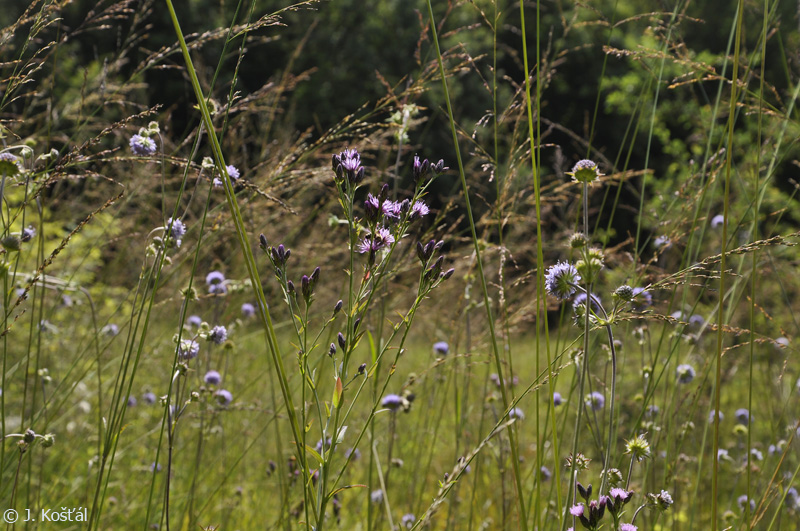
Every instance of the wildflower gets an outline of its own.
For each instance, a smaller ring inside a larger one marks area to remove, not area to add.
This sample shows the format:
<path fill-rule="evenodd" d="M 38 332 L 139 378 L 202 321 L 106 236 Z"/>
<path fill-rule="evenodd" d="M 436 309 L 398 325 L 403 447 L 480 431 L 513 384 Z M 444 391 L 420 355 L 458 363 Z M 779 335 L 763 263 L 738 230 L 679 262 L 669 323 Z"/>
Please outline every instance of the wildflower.
<path fill-rule="evenodd" d="M 344 454 L 345 458 L 351 458 L 351 460 L 356 460 L 360 459 L 361 455 L 361 453 L 358 449 L 348 448 L 345 452 Z"/>
<path fill-rule="evenodd" d="M 614 296 L 623 301 L 628 302 L 632 301 L 634 296 L 634 289 L 628 285 L 624 285 L 617 288 L 614 293 Z"/>
<path fill-rule="evenodd" d="M 586 236 L 582 233 L 575 233 L 570 236 L 569 240 L 569 244 L 570 248 L 575 249 L 580 249 L 588 245 L 588 240 Z"/>
<path fill-rule="evenodd" d="M 228 391 L 224 389 L 218 389 L 214 394 L 219 404 L 223 406 L 227 406 L 231 403 L 233 399 L 232 394 Z"/>
<path fill-rule="evenodd" d="M 665 510 L 667 509 L 674 503 L 669 492 L 665 490 L 661 490 L 661 491 L 655 498 L 660 509 Z"/>
<path fill-rule="evenodd" d="M 143 136 L 139 134 L 135 134 L 130 139 L 129 144 L 133 153 L 138 156 L 151 156 L 156 152 L 157 146 L 153 139 L 147 136 Z"/>
<path fill-rule="evenodd" d="M 562 395 L 558 392 L 554 392 L 553 395 L 553 403 L 555 407 L 556 407 L 560 406 L 563 402 L 563 400 Z"/>
<path fill-rule="evenodd" d="M 749 425 L 750 421 L 750 414 L 748 410 L 744 408 L 736 409 L 735 416 L 737 423 L 744 425 Z"/>
<path fill-rule="evenodd" d="M 227 293 L 227 288 L 225 284 L 226 280 L 224 274 L 219 271 L 213 271 L 208 273 L 206 277 L 206 282 L 210 294 L 223 294 Z"/>
<path fill-rule="evenodd" d="M 700 315 L 697 314 L 693 315 L 689 318 L 689 325 L 694 328 L 698 329 L 702 327 L 705 323 L 705 319 Z"/>
<path fill-rule="evenodd" d="M 633 297 L 638 300 L 639 304 L 638 304 L 636 309 L 641 310 L 653 304 L 652 295 L 648 291 L 641 287 L 637 287 L 633 289 Z"/>
<path fill-rule="evenodd" d="M 588 159 L 584 159 L 577 162 L 573 167 L 571 172 L 567 172 L 567 175 L 569 175 L 577 182 L 590 183 L 603 175 L 599 171 L 596 163 Z"/>
<path fill-rule="evenodd" d="M 416 517 L 412 514 L 408 513 L 404 515 L 403 516 L 401 520 L 401 525 L 407 529 L 411 529 L 416 521 Z"/>
<path fill-rule="evenodd" d="M 430 168 L 430 163 L 427 158 L 420 162 L 420 157 L 415 154 L 413 164 L 413 173 L 415 181 L 418 183 L 427 176 Z"/>
<path fill-rule="evenodd" d="M 760 450 L 756 448 L 752 448 L 750 453 L 753 458 L 758 461 L 762 461 L 763 459 L 763 454 Z"/>
<path fill-rule="evenodd" d="M 400 396 L 395 394 L 389 394 L 384 397 L 382 401 L 382 406 L 393 411 L 397 411 L 403 404 L 404 399 Z"/>
<path fill-rule="evenodd" d="M 409 214 L 409 218 L 411 220 L 423 217 L 429 214 L 430 210 L 424 201 L 418 200 L 411 206 L 411 210 Z"/>
<path fill-rule="evenodd" d="M 605 402 L 604 395 L 596 391 L 589 394 L 585 396 L 585 402 L 586 406 L 590 408 L 594 411 L 597 411 L 603 409 Z"/>
<path fill-rule="evenodd" d="M 180 359 L 186 361 L 190 360 L 194 358 L 198 355 L 200 346 L 196 341 L 192 340 L 188 340 L 184 339 L 180 343 L 178 347 L 178 352 Z"/>
<path fill-rule="evenodd" d="M 101 331 L 103 333 L 110 336 L 115 336 L 119 334 L 119 329 L 118 325 L 111 323 L 109 323 L 102 328 Z"/>
<path fill-rule="evenodd" d="M 629 523 L 622 523 L 620 526 L 620 531 L 638 531 L 638 527 L 634 525 Z"/>
<path fill-rule="evenodd" d="M 543 481 L 548 481 L 551 479 L 552 475 L 551 471 L 545 466 L 540 467 L 540 476 Z"/>
<path fill-rule="evenodd" d="M 18 157 L 8 152 L 2 152 L 0 155 L 0 174 L 4 174 L 12 177 L 16 175 L 20 172 L 20 166 Z"/>
<path fill-rule="evenodd" d="M 524 420 L 525 416 L 523 411 L 519 408 L 515 407 L 510 410 L 508 414 L 509 418 L 513 419 Z"/>
<path fill-rule="evenodd" d="M 434 353 L 440 356 L 446 356 L 449 352 L 449 346 L 447 342 L 442 341 L 434 343 L 433 348 Z"/>
<path fill-rule="evenodd" d="M 711 423 L 715 421 L 716 412 L 717 411 L 712 409 L 709 414 L 709 423 Z M 721 412 L 719 412 L 719 417 L 720 423 L 724 418 L 724 414 Z"/>
<path fill-rule="evenodd" d="M 559 262 L 548 269 L 545 280 L 545 285 L 546 289 L 549 293 L 562 300 L 567 299 L 575 293 L 576 289 L 575 285 L 580 282 L 581 278 L 576 268 L 572 265 L 566 262 Z"/>
<path fill-rule="evenodd" d="M 721 226 L 724 222 L 724 216 L 720 214 L 718 214 L 713 217 L 711 221 L 711 227 L 713 228 L 717 228 Z"/>
<path fill-rule="evenodd" d="M 221 376 L 219 372 L 214 370 L 210 370 L 205 374 L 204 379 L 204 383 L 211 385 L 219 385 L 221 381 Z"/>
<path fill-rule="evenodd" d="M 588 468 L 591 461 L 591 459 L 587 458 L 581 453 L 577 453 L 573 459 L 572 454 L 568 455 L 566 459 L 566 467 L 571 468 L 574 460 L 577 471 L 578 470 L 584 470 Z"/>
<path fill-rule="evenodd" d="M 608 483 L 611 487 L 615 487 L 622 483 L 623 479 L 622 474 L 620 470 L 616 468 L 612 468 L 605 472 L 606 479 Z"/>
<path fill-rule="evenodd" d="M 249 318 L 255 315 L 255 308 L 253 304 L 249 303 L 244 303 L 241 307 L 241 312 L 243 317 L 248 318 Z"/>
<path fill-rule="evenodd" d="M 180 219 L 174 219 L 169 217 L 165 228 L 168 230 L 171 235 L 175 240 L 179 240 L 185 235 L 186 231 L 186 227 Z"/>
<path fill-rule="evenodd" d="M 341 181 L 346 178 L 352 185 L 356 185 L 364 178 L 364 168 L 361 166 L 360 155 L 356 149 L 345 149 L 337 155 L 332 155 L 332 168 L 336 175 L 337 180 Z"/>
<path fill-rule="evenodd" d="M 151 405 L 155 403 L 157 399 L 156 395 L 151 392 L 147 392 L 143 394 L 142 398 L 145 403 L 149 405 Z"/>
<path fill-rule="evenodd" d="M 656 405 L 649 405 L 646 410 L 648 418 L 649 417 L 653 417 L 657 416 L 660 412 L 660 408 Z"/>
<path fill-rule="evenodd" d="M 583 503 L 579 503 L 569 508 L 569 511 L 572 516 L 580 518 L 580 517 L 584 516 L 585 509 L 585 505 Z"/>
<path fill-rule="evenodd" d="M 740 510 L 744 509 L 745 504 L 748 504 L 750 508 L 750 511 L 754 511 L 756 506 L 755 500 L 750 499 L 745 493 L 737 498 L 737 505 L 739 506 Z"/>
<path fill-rule="evenodd" d="M 20 238 L 21 242 L 28 242 L 34 238 L 36 234 L 36 229 L 31 224 L 27 227 L 22 229 Z"/>
<path fill-rule="evenodd" d="M 651 456 L 651 448 L 648 442 L 643 435 L 639 435 L 634 438 L 626 442 L 626 449 L 625 453 L 630 455 L 639 462 Z"/>
<path fill-rule="evenodd" d="M 370 253 L 371 256 L 377 251 L 385 247 L 394 243 L 395 239 L 389 230 L 382 227 L 363 239 L 359 247 L 359 251 L 361 254 Z"/>
<path fill-rule="evenodd" d="M 666 249 L 671 246 L 671 241 L 669 237 L 664 235 L 660 235 L 655 238 L 653 243 L 656 248 L 661 248 Z"/>
<path fill-rule="evenodd" d="M 386 218 L 397 219 L 400 217 L 401 211 L 401 203 L 396 201 L 384 200 L 381 206 L 381 210 L 383 214 Z"/>
<path fill-rule="evenodd" d="M 718 461 L 731 460 L 728 450 L 720 448 L 717 453 L 717 459 Z"/>
<path fill-rule="evenodd" d="M 691 365 L 687 364 L 682 364 L 678 366 L 676 371 L 678 383 L 683 384 L 687 384 L 691 382 L 695 378 L 696 374 L 695 369 Z"/>
<path fill-rule="evenodd" d="M 223 326 L 214 326 L 211 330 L 208 335 L 208 339 L 218 345 L 219 345 L 225 342 L 227 338 L 227 329 Z"/>
<path fill-rule="evenodd" d="M 789 339 L 783 336 L 782 336 L 774 340 L 774 342 L 775 346 L 779 349 L 788 348 L 790 344 L 790 343 Z"/>
<path fill-rule="evenodd" d="M 633 492 L 622 488 L 615 487 L 610 489 L 609 494 L 610 499 L 614 501 L 614 505 L 616 509 L 619 509 L 621 505 L 619 504 L 625 504 L 632 499 Z"/>
<path fill-rule="evenodd" d="M 240 172 L 235 166 L 231 165 L 226 165 L 226 170 L 229 176 L 233 181 L 238 180 L 240 176 Z"/>
<path fill-rule="evenodd" d="M 128 407 L 133 407 L 137 406 L 137 400 L 135 396 L 132 395 L 128 397 L 127 404 Z"/>
<path fill-rule="evenodd" d="M 200 327 L 203 321 L 201 317 L 197 315 L 191 315 L 187 320 L 187 324 L 192 327 Z"/>

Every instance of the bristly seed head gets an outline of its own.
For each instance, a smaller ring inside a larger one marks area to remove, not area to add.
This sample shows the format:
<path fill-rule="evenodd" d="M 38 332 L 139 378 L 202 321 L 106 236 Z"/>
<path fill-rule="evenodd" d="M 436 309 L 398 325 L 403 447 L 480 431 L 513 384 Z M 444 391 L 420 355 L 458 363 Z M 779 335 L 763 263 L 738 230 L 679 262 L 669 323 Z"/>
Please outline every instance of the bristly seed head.
<path fill-rule="evenodd" d="M 630 455 L 639 462 L 650 457 L 651 453 L 650 445 L 643 435 L 639 435 L 634 438 L 626 442 L 626 449 L 625 453 Z"/>

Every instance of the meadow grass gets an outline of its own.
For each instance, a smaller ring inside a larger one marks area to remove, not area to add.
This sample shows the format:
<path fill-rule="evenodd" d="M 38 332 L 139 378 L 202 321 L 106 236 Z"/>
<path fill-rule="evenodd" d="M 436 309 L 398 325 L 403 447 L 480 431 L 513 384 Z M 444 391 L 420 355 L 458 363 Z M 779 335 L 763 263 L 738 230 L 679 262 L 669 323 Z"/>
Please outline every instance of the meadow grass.
<path fill-rule="evenodd" d="M 799 529 L 800 367 L 797 362 L 795 179 L 798 31 L 785 21 L 796 7 L 786 2 L 737 2 L 714 14 L 686 1 L 663 7 L 632 0 L 588 4 L 476 2 L 376 3 L 373 18 L 345 30 L 357 41 L 387 14 L 415 10 L 420 25 L 412 39 L 396 36 L 416 65 L 414 72 L 375 73 L 382 95 L 356 108 L 321 108 L 325 82 L 314 70 L 353 79 L 374 49 L 331 71 L 327 55 L 312 69 L 296 71 L 318 33 L 339 38 L 324 22 L 353 12 L 349 3 L 212 3 L 206 20 L 171 0 L 88 4 L 40 1 L 19 5 L 0 31 L 0 215 L 2 219 L 3 355 L 0 385 L 0 503 L 8 528 L 125 529 L 515 529 L 532 530 Z M 728 42 L 703 43 L 696 33 L 710 13 L 731 25 L 719 32 Z M 287 55 L 281 67 L 261 78 L 256 50 Z M 300 128 L 298 106 L 320 103 L 314 126 Z"/>

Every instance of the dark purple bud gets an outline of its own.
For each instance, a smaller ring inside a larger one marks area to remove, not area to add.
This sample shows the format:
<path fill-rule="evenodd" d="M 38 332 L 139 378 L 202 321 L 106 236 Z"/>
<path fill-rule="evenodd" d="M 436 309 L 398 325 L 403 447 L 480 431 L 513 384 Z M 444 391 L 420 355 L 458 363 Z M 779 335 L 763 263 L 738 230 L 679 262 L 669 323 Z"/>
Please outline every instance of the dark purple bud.
<path fill-rule="evenodd" d="M 306 275 L 301 276 L 301 284 L 302 294 L 305 299 L 308 300 L 310 299 L 312 292 L 310 278 Z"/>
<path fill-rule="evenodd" d="M 425 245 L 424 250 L 424 254 L 425 260 L 423 261 L 427 262 L 432 257 L 436 243 L 435 240 L 431 240 Z"/>
<path fill-rule="evenodd" d="M 332 357 L 336 354 L 337 349 L 335 344 L 331 342 L 328 355 Z"/>
<path fill-rule="evenodd" d="M 378 198 L 381 204 L 388 199 L 389 189 L 389 185 L 386 183 L 384 183 L 381 188 Z"/>
<path fill-rule="evenodd" d="M 439 251 L 443 246 L 444 245 L 444 241 L 443 240 L 435 243 L 434 249 L 435 251 Z"/>
<path fill-rule="evenodd" d="M 420 161 L 419 157 L 415 155 L 414 159 L 413 168 L 413 172 L 415 181 L 419 182 L 424 179 L 427 175 L 429 171 L 430 167 L 430 162 L 426 159 Z"/>
<path fill-rule="evenodd" d="M 577 488 L 578 492 L 582 498 L 588 502 L 588 498 L 591 496 L 592 490 L 592 485 L 590 484 L 589 483 L 588 487 L 584 487 L 580 482 L 577 482 Z"/>
<path fill-rule="evenodd" d="M 357 184 L 363 180 L 364 176 L 364 168 L 360 167 L 356 173 L 355 179 L 353 184 Z"/>
<path fill-rule="evenodd" d="M 336 304 L 333 311 L 334 315 L 335 314 L 342 310 L 343 305 L 343 301 L 341 300 L 339 300 Z"/>
<path fill-rule="evenodd" d="M 425 249 L 422 244 L 421 242 L 417 242 L 416 249 L 417 255 L 420 261 L 424 263 L 426 259 L 425 258 Z"/>
<path fill-rule="evenodd" d="M 320 273 L 320 267 L 316 267 L 312 273 L 310 278 L 311 278 L 312 283 L 316 283 L 319 277 Z"/>
<path fill-rule="evenodd" d="M 339 346 L 344 350 L 346 349 L 346 343 L 344 335 L 340 332 L 337 337 Z"/>
<path fill-rule="evenodd" d="M 332 157 L 332 169 L 333 171 L 338 173 L 338 168 L 341 164 L 341 161 L 339 157 L 335 154 L 333 154 Z"/>
<path fill-rule="evenodd" d="M 287 283 L 287 289 L 288 293 L 292 294 L 295 293 L 295 286 L 292 280 L 288 280 Z"/>
<path fill-rule="evenodd" d="M 260 247 L 263 251 L 267 251 L 268 244 L 266 236 L 262 233 L 259 237 Z"/>
<path fill-rule="evenodd" d="M 441 158 L 435 165 L 431 165 L 432 170 L 436 173 L 439 174 L 449 169 L 448 167 L 444 166 L 444 162 Z"/>
<path fill-rule="evenodd" d="M 360 316 L 359 318 L 358 317 L 354 322 L 353 329 L 354 333 L 356 332 L 360 324 L 361 320 Z"/>
<path fill-rule="evenodd" d="M 451 268 L 445 272 L 442 276 L 442 279 L 445 280 L 449 279 L 454 273 L 455 269 L 453 268 Z"/>
<path fill-rule="evenodd" d="M 362 363 L 359 367 L 358 370 L 358 374 L 360 375 L 365 373 L 366 368 L 367 364 L 366 363 Z"/>

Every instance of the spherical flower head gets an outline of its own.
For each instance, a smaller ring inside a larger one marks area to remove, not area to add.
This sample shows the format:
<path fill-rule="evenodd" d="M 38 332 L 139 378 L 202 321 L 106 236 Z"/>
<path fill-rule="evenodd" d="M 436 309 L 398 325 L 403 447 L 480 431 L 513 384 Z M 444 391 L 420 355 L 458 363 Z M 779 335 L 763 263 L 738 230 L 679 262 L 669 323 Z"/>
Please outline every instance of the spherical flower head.
<path fill-rule="evenodd" d="M 18 157 L 8 152 L 2 152 L 0 155 L 0 173 L 12 177 L 20 173 L 20 168 L 19 161 Z"/>
<path fill-rule="evenodd" d="M 664 235 L 658 235 L 653 241 L 654 246 L 657 248 L 661 248 L 665 249 L 671 246 L 671 240 L 668 236 Z"/>
<path fill-rule="evenodd" d="M 129 407 L 133 407 L 137 406 L 138 403 L 136 397 L 132 395 L 128 397 L 127 406 Z"/>
<path fill-rule="evenodd" d="M 433 350 L 436 355 L 441 357 L 446 356 L 449 352 L 449 347 L 448 343 L 444 341 L 440 341 L 433 344 Z"/>
<path fill-rule="evenodd" d="M 691 365 L 687 364 L 682 364 L 677 367 L 676 374 L 678 383 L 682 384 L 686 384 L 690 383 L 694 379 L 696 375 L 696 371 Z"/>
<path fill-rule="evenodd" d="M 29 227 L 23 228 L 19 239 L 23 242 L 27 242 L 31 241 L 36 234 L 36 228 L 31 225 L 27 226 Z"/>
<path fill-rule="evenodd" d="M 206 284 L 209 286 L 221 284 L 226 280 L 224 274 L 219 271 L 213 271 L 208 273 L 206 277 Z"/>
<path fill-rule="evenodd" d="M 192 340 L 188 340 L 184 339 L 180 343 L 178 347 L 178 353 L 181 360 L 186 361 L 190 360 L 194 358 L 198 355 L 200 346 L 196 341 Z"/>
<path fill-rule="evenodd" d="M 718 228 L 723 225 L 724 221 L 724 216 L 720 214 L 718 214 L 713 217 L 711 221 L 711 227 L 714 228 Z"/>
<path fill-rule="evenodd" d="M 226 165 L 226 169 L 229 176 L 232 180 L 238 180 L 240 176 L 240 172 L 235 166 L 231 165 Z"/>
<path fill-rule="evenodd" d="M 412 204 L 409 216 L 411 220 L 423 217 L 429 214 L 430 210 L 426 203 L 423 201 L 419 200 Z"/>
<path fill-rule="evenodd" d="M 578 316 L 584 316 L 584 313 L 586 305 L 587 295 L 582 292 L 577 294 L 573 300 L 573 312 Z M 598 313 L 600 312 L 601 302 L 598 296 L 592 293 L 591 298 L 591 305 L 593 312 Z"/>
<path fill-rule="evenodd" d="M 663 510 L 667 509 L 674 503 L 672 498 L 668 491 L 662 490 L 656 497 L 659 507 Z"/>
<path fill-rule="evenodd" d="M 401 520 L 401 525 L 407 529 L 411 529 L 416 521 L 416 517 L 412 514 L 408 513 L 404 515 L 403 516 Z"/>
<path fill-rule="evenodd" d="M 151 392 L 147 392 L 142 395 L 143 400 L 146 404 L 151 405 L 155 403 L 157 399 L 156 395 Z"/>
<path fill-rule="evenodd" d="M 596 163 L 588 159 L 584 159 L 577 162 L 573 167 L 571 172 L 567 172 L 576 182 L 591 183 L 603 175 L 599 170 Z"/>
<path fill-rule="evenodd" d="M 569 510 L 570 514 L 575 517 L 579 518 L 584 515 L 585 510 L 585 506 L 582 502 L 572 506 Z"/>
<path fill-rule="evenodd" d="M 524 420 L 525 416 L 524 412 L 519 408 L 515 407 L 509 411 L 508 417 L 512 419 Z"/>
<path fill-rule="evenodd" d="M 380 489 L 379 489 L 372 491 L 370 494 L 370 499 L 372 503 L 377 504 L 382 502 L 383 500 L 383 491 Z"/>
<path fill-rule="evenodd" d="M 562 396 L 559 392 L 554 392 L 553 395 L 553 403 L 555 407 L 561 406 L 563 402 L 563 398 Z"/>
<path fill-rule="evenodd" d="M 255 308 L 253 304 L 249 303 L 244 303 L 241 307 L 241 312 L 243 317 L 248 318 L 253 317 L 255 314 Z"/>
<path fill-rule="evenodd" d="M 389 394 L 384 397 L 382 401 L 382 407 L 389 409 L 393 411 L 397 411 L 403 404 L 403 398 L 396 394 Z"/>
<path fill-rule="evenodd" d="M 547 269 L 545 281 L 545 287 L 547 292 L 561 300 L 567 299 L 574 294 L 576 290 L 575 286 L 582 280 L 576 268 L 567 262 L 559 262 Z"/>
<path fill-rule="evenodd" d="M 632 491 L 628 491 L 622 488 L 615 487 L 610 489 L 609 494 L 610 498 L 614 500 L 615 504 L 619 505 L 621 503 L 626 504 L 632 497 L 633 493 Z"/>
<path fill-rule="evenodd" d="M 220 405 L 225 406 L 229 405 L 233 399 L 232 394 L 228 391 L 224 389 L 218 389 L 214 394 L 217 401 Z"/>
<path fill-rule="evenodd" d="M 702 327 L 705 323 L 705 319 L 699 314 L 694 314 L 689 319 L 689 326 L 693 328 L 698 329 Z"/>
<path fill-rule="evenodd" d="M 755 448 L 752 448 L 750 453 L 753 459 L 757 460 L 758 461 L 762 461 L 764 457 L 763 458 L 763 454 L 759 449 Z"/>
<path fill-rule="evenodd" d="M 749 425 L 750 421 L 750 412 L 744 408 L 736 409 L 735 416 L 737 423 L 744 425 Z"/>
<path fill-rule="evenodd" d="M 187 324 L 191 327 L 196 327 L 194 328 L 200 327 L 203 321 L 201 317 L 197 315 L 191 315 L 187 320 Z"/>
<path fill-rule="evenodd" d="M 581 249 L 586 246 L 589 242 L 586 236 L 582 233 L 575 233 L 570 236 L 569 240 L 569 244 L 570 248 L 575 249 Z"/>
<path fill-rule="evenodd" d="M 110 323 L 106 325 L 101 329 L 101 332 L 109 336 L 115 336 L 119 334 L 119 326 L 113 323 Z"/>
<path fill-rule="evenodd" d="M 645 459 L 650 457 L 651 453 L 651 448 L 648 442 L 643 435 L 639 435 L 634 438 L 626 442 L 626 451 L 625 453 L 630 455 L 638 461 L 640 462 Z"/>
<path fill-rule="evenodd" d="M 715 422 L 716 412 L 717 411 L 712 409 L 709 414 L 709 423 L 711 423 Z M 724 414 L 721 412 L 719 412 L 719 417 L 720 423 L 724 418 Z"/>
<path fill-rule="evenodd" d="M 596 391 L 589 394 L 585 396 L 585 404 L 593 411 L 597 411 L 603 409 L 605 403 L 605 399 L 604 395 Z"/>
<path fill-rule="evenodd" d="M 165 228 L 169 231 L 171 235 L 174 239 L 179 240 L 184 236 L 186 232 L 186 228 L 180 219 L 174 219 L 170 217 L 168 220 Z"/>
<path fill-rule="evenodd" d="M 156 151 L 157 147 L 155 141 L 149 137 L 136 134 L 130 138 L 129 144 L 132 152 L 138 156 L 152 156 Z"/>
<path fill-rule="evenodd" d="M 737 498 L 737 503 L 740 509 L 740 510 L 745 508 L 745 504 L 748 504 L 750 508 L 750 511 L 754 511 L 756 506 L 755 501 L 750 499 L 745 493 Z"/>
<path fill-rule="evenodd" d="M 653 302 L 651 293 L 640 287 L 635 287 L 637 288 L 633 288 L 633 297 L 637 302 L 637 309 L 643 309 L 652 305 Z"/>
<path fill-rule="evenodd" d="M 210 370 L 205 374 L 204 378 L 204 382 L 209 385 L 219 385 L 221 381 L 221 376 L 219 372 L 214 370 Z"/>
<path fill-rule="evenodd" d="M 620 526 L 620 531 L 638 531 L 638 527 L 634 525 L 629 523 L 622 523 Z"/>
<path fill-rule="evenodd" d="M 227 329 L 223 326 L 218 325 L 213 327 L 209 333 L 208 339 L 218 345 L 219 345 L 225 342 L 227 338 Z"/>

